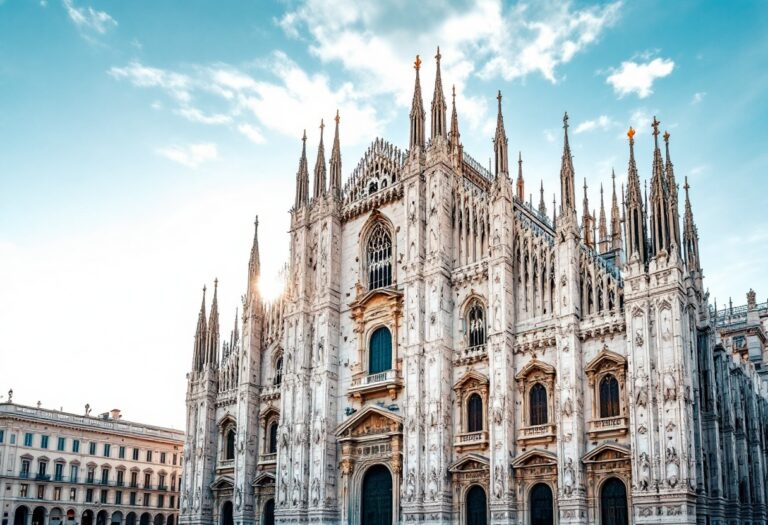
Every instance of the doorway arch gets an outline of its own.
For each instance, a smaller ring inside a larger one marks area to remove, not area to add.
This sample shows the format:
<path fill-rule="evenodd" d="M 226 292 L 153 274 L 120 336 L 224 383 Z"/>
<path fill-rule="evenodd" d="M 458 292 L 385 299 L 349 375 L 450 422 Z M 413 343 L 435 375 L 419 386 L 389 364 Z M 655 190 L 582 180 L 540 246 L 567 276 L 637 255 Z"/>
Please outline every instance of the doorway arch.
<path fill-rule="evenodd" d="M 600 503 L 601 507 L 601 525 L 628 525 L 628 516 L 626 487 L 620 479 L 613 477 L 604 482 L 601 491 Z"/>
<path fill-rule="evenodd" d="M 275 521 L 274 520 L 274 516 L 275 504 L 274 499 L 269 499 L 266 503 L 264 507 L 262 525 L 274 525 Z"/>
<path fill-rule="evenodd" d="M 393 495 L 392 484 L 392 477 L 388 469 L 382 465 L 375 465 L 368 469 L 363 478 L 361 500 L 361 516 L 360 525 L 392 525 L 392 499 Z"/>
<path fill-rule="evenodd" d="M 81 520 L 81 525 L 93 525 L 93 511 L 89 509 L 88 509 L 83 512 Z"/>
<path fill-rule="evenodd" d="M 32 520 L 31 525 L 45 525 L 46 521 L 46 510 L 43 506 L 39 506 L 34 509 L 32 516 Z"/>
<path fill-rule="evenodd" d="M 222 505 L 221 516 L 221 525 L 233 525 L 233 507 L 231 501 L 227 501 Z"/>
<path fill-rule="evenodd" d="M 466 525 L 487 525 L 487 498 L 485 490 L 480 485 L 474 485 L 467 491 L 466 500 Z"/>
<path fill-rule="evenodd" d="M 553 525 L 554 521 L 553 502 L 553 496 L 551 488 L 547 485 L 543 483 L 539 483 L 534 485 L 530 492 L 530 507 L 531 525 Z"/>
<path fill-rule="evenodd" d="M 29 514 L 29 510 L 27 506 L 21 505 L 15 510 L 14 517 L 14 525 L 27 525 L 27 519 Z"/>

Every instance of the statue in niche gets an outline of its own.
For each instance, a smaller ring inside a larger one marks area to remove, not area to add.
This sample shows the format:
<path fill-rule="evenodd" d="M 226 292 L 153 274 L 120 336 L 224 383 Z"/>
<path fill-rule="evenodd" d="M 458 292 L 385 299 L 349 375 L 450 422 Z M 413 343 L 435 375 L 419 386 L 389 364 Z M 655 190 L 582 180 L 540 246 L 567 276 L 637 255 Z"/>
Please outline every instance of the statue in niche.
<path fill-rule="evenodd" d="M 415 494 L 415 478 L 414 469 L 410 468 L 407 475 L 406 480 L 405 494 L 405 498 L 408 502 L 412 502 L 414 498 Z"/>
<path fill-rule="evenodd" d="M 638 487 L 640 490 L 647 491 L 650 485 L 650 480 L 651 474 L 650 463 L 648 455 L 646 452 L 641 452 L 639 460 L 639 471 L 640 471 L 638 483 Z"/>
<path fill-rule="evenodd" d="M 571 416 L 573 412 L 573 404 L 568 390 L 564 390 L 564 399 L 562 411 L 563 415 L 567 417 Z"/>
<path fill-rule="evenodd" d="M 319 481 L 317 477 L 315 477 L 312 481 L 311 487 L 312 497 L 312 502 L 315 507 L 318 503 L 320 498 L 319 489 Z"/>
<path fill-rule="evenodd" d="M 637 330 L 636 328 L 634 340 L 635 342 L 635 346 L 640 347 L 642 347 L 644 343 L 643 335 L 642 334 L 642 330 L 638 328 Z"/>
<path fill-rule="evenodd" d="M 296 474 L 294 476 L 292 494 L 292 503 L 295 507 L 300 502 L 301 498 L 301 482 Z"/>
<path fill-rule="evenodd" d="M 317 345 L 317 360 L 321 365 L 324 359 L 324 337 L 321 336 L 319 341 Z"/>
<path fill-rule="evenodd" d="M 494 330 L 498 332 L 501 330 L 501 304 L 500 295 L 497 290 L 494 296 L 493 308 L 494 322 Z"/>
<path fill-rule="evenodd" d="M 412 199 L 409 204 L 408 217 L 409 222 L 414 223 L 416 222 L 416 208 L 415 201 L 416 200 Z"/>
<path fill-rule="evenodd" d="M 563 471 L 563 492 L 566 497 L 570 497 L 573 491 L 574 486 L 575 482 L 575 471 L 573 465 L 573 459 L 569 457 L 566 461 Z"/>
<path fill-rule="evenodd" d="M 496 499 L 501 499 L 503 494 L 503 467 L 500 465 L 496 465 L 494 472 L 494 495 Z"/>
<path fill-rule="evenodd" d="M 648 402 L 647 380 L 647 376 L 641 369 L 635 381 L 636 398 L 636 402 L 638 406 L 642 407 L 646 407 Z"/>
<path fill-rule="evenodd" d="M 182 512 L 186 512 L 187 508 L 188 508 L 189 498 L 189 490 L 185 488 L 182 494 L 181 505 Z"/>
<path fill-rule="evenodd" d="M 674 401 L 677 399 L 676 382 L 671 370 L 664 373 L 663 381 L 664 395 L 664 401 Z"/>
<path fill-rule="evenodd" d="M 200 489 L 198 486 L 195 491 L 194 504 L 194 509 L 195 511 L 199 511 L 201 503 L 201 500 Z"/>
<path fill-rule="evenodd" d="M 494 422 L 498 425 L 502 424 L 504 412 L 504 402 L 503 395 L 498 393 L 494 396 L 492 413 Z"/>
<path fill-rule="evenodd" d="M 434 467 L 431 468 L 429 479 L 428 490 L 429 496 L 431 500 L 435 500 L 437 495 L 438 485 L 438 478 L 437 473 Z"/>
<path fill-rule="evenodd" d="M 237 510 L 240 510 L 242 506 L 242 491 L 239 485 L 236 489 L 236 495 L 235 499 L 236 501 L 236 505 L 235 505 Z"/>
<path fill-rule="evenodd" d="M 666 476 L 668 485 L 673 488 L 679 483 L 679 459 L 675 447 L 669 446 L 666 451 Z"/>

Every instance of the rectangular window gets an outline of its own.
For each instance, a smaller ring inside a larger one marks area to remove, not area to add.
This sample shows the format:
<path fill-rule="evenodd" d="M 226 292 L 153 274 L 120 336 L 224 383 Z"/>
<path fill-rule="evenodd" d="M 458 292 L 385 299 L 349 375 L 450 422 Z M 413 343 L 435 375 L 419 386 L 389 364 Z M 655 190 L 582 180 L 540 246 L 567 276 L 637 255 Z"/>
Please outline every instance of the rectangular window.
<path fill-rule="evenodd" d="M 70 488 L 70 501 L 76 501 L 77 495 L 77 489 L 75 488 Z"/>
<path fill-rule="evenodd" d="M 41 435 L 41 448 L 44 449 L 48 449 L 49 441 L 49 436 L 45 435 Z"/>
<path fill-rule="evenodd" d="M 139 459 L 139 450 L 138 448 L 134 448 L 132 452 L 132 458 L 134 461 L 138 461 Z"/>
<path fill-rule="evenodd" d="M 119 449 L 119 459 L 125 459 L 125 446 L 120 446 Z"/>
<path fill-rule="evenodd" d="M 78 474 L 79 468 L 76 464 L 71 466 L 70 475 L 70 482 L 75 483 L 78 481 Z"/>
<path fill-rule="evenodd" d="M 25 433 L 24 440 L 24 446 L 28 447 L 32 447 L 33 434 L 31 433 Z"/>
<path fill-rule="evenodd" d="M 2 429 L 0 429 L 0 444 L 4 442 L 4 430 Z"/>
<path fill-rule="evenodd" d="M 61 487 L 54 487 L 54 494 L 53 499 L 56 501 L 60 501 L 61 499 Z"/>
<path fill-rule="evenodd" d="M 135 472 L 131 472 L 131 487 L 135 488 L 135 486 L 136 488 L 138 483 L 137 480 L 137 475 L 138 473 L 134 471 Z"/>
<path fill-rule="evenodd" d="M 157 499 L 157 506 L 160 508 L 164 507 L 164 495 L 160 494 Z"/>
<path fill-rule="evenodd" d="M 166 462 L 166 454 L 165 452 L 161 452 L 160 455 L 160 462 L 161 464 L 165 464 Z"/>
<path fill-rule="evenodd" d="M 26 459 L 23 459 L 21 463 L 21 468 L 20 477 L 24 478 L 28 478 L 29 477 L 30 469 L 30 460 Z"/>
<path fill-rule="evenodd" d="M 144 495 L 143 493 L 143 506 L 148 507 L 150 504 L 150 494 L 145 493 Z"/>
<path fill-rule="evenodd" d="M 65 450 L 65 446 L 66 440 L 64 437 L 59 437 L 57 441 L 57 450 L 59 451 L 63 451 Z"/>
<path fill-rule="evenodd" d="M 39 461 L 38 466 L 38 476 L 42 478 L 45 478 L 47 473 L 47 462 L 45 461 Z"/>
<path fill-rule="evenodd" d="M 175 466 L 177 463 L 177 453 L 174 453 L 172 457 L 172 464 Z"/>
<path fill-rule="evenodd" d="M 45 485 L 38 485 L 37 490 L 37 499 L 45 499 Z"/>
<path fill-rule="evenodd" d="M 174 474 L 171 479 L 171 491 L 175 491 L 176 489 L 176 478 Z"/>
<path fill-rule="evenodd" d="M 149 473 L 145 473 L 144 478 L 144 488 L 149 488 L 151 485 L 151 476 Z"/>
<path fill-rule="evenodd" d="M 169 508 L 174 508 L 175 504 L 175 496 L 173 495 L 171 495 L 169 499 Z"/>
<path fill-rule="evenodd" d="M 147 462 L 151 462 L 152 460 L 152 452 L 151 450 L 147 450 L 146 455 L 146 460 Z"/>
<path fill-rule="evenodd" d="M 10 444 L 12 445 L 16 444 L 16 434 L 14 433 L 13 432 L 10 436 Z"/>
<path fill-rule="evenodd" d="M 102 468 L 101 479 L 101 484 L 106 485 L 108 484 L 109 476 L 109 469 L 105 468 Z"/>
<path fill-rule="evenodd" d="M 110 457 L 111 449 L 111 445 L 105 443 L 103 447 L 103 456 L 106 457 Z"/>
<path fill-rule="evenodd" d="M 137 493 L 135 492 L 130 492 L 129 501 L 129 502 L 131 506 L 135 506 L 136 505 L 136 501 Z"/>
<path fill-rule="evenodd" d="M 88 488 L 87 490 L 86 488 L 86 502 L 92 502 L 93 500 L 93 489 Z"/>
<path fill-rule="evenodd" d="M 123 486 L 124 482 L 124 471 L 122 470 L 117 470 L 117 486 Z"/>
<path fill-rule="evenodd" d="M 115 494 L 115 504 L 118 505 L 122 504 L 122 491 L 116 491 Z"/>
<path fill-rule="evenodd" d="M 94 442 L 90 442 L 89 445 L 89 454 L 92 455 L 96 455 L 96 443 Z"/>
<path fill-rule="evenodd" d="M 77 439 L 73 439 L 72 446 L 72 452 L 75 453 L 79 453 L 80 441 Z"/>
<path fill-rule="evenodd" d="M 108 490 L 102 489 L 100 492 L 100 502 L 104 504 L 107 503 L 108 495 Z"/>
<path fill-rule="evenodd" d="M 20 487 L 20 497 L 26 498 L 27 496 L 28 498 L 28 484 L 21 484 Z"/>
<path fill-rule="evenodd" d="M 93 467 L 88 467 L 87 474 L 87 478 L 86 482 L 91 484 L 94 483 L 95 477 L 95 468 Z"/>
<path fill-rule="evenodd" d="M 55 465 L 54 476 L 54 480 L 57 481 L 62 481 L 63 479 L 63 473 L 64 463 L 56 463 Z"/>
<path fill-rule="evenodd" d="M 164 474 L 160 474 L 162 475 L 159 475 L 158 484 L 158 488 L 161 490 L 166 490 L 165 481 L 166 476 Z"/>

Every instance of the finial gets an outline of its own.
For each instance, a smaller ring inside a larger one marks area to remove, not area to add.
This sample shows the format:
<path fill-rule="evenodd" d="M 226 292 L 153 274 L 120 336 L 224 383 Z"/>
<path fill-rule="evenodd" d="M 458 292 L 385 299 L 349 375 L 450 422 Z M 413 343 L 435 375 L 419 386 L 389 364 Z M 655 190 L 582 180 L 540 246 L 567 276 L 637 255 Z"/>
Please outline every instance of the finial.
<path fill-rule="evenodd" d="M 636 133 L 636 131 L 630 125 L 629 131 L 628 129 L 627 135 L 629 138 L 630 143 L 633 143 L 634 141 L 634 137 Z"/>
<path fill-rule="evenodd" d="M 654 116 L 652 124 L 653 130 L 654 128 L 653 134 L 655 138 L 659 135 L 658 127 L 660 123 L 661 122 L 656 119 L 656 116 Z"/>
<path fill-rule="evenodd" d="M 324 123 L 323 119 L 321 117 L 321 123 L 319 127 L 320 127 L 321 133 L 321 137 L 322 139 L 322 134 L 325 126 Z"/>
<path fill-rule="evenodd" d="M 456 93 L 455 86 L 455 84 L 454 83 L 452 86 L 452 96 L 455 102 Z"/>
<path fill-rule="evenodd" d="M 522 164 L 521 150 L 520 152 L 519 150 L 519 156 L 518 163 L 521 164 Z"/>
<path fill-rule="evenodd" d="M 436 53 L 435 57 L 438 63 L 440 62 L 441 58 L 440 49 L 438 45 L 437 48 L 437 55 Z"/>
<path fill-rule="evenodd" d="M 306 133 L 306 129 L 304 129 L 302 139 L 303 142 L 306 143 L 307 137 Z"/>
<path fill-rule="evenodd" d="M 414 63 L 414 67 L 416 71 L 419 71 L 422 62 L 419 55 L 416 55 L 416 58 Z"/>
<path fill-rule="evenodd" d="M 259 218 L 257 214 L 255 217 L 255 219 L 254 223 L 256 228 L 258 228 L 259 222 Z"/>
<path fill-rule="evenodd" d="M 337 108 L 335 119 L 334 119 L 337 125 L 339 125 L 338 124 L 340 120 L 339 111 Z"/>
<path fill-rule="evenodd" d="M 669 143 L 670 133 L 667 131 L 666 130 L 663 136 L 665 143 Z"/>
<path fill-rule="evenodd" d="M 502 94 L 500 90 L 498 90 L 497 98 L 498 102 L 499 112 L 501 111 L 501 108 Z"/>
<path fill-rule="evenodd" d="M 689 187 L 687 176 L 686 174 L 685 178 L 684 189 L 686 192 L 686 199 L 688 196 L 688 192 L 690 185 Z"/>
<path fill-rule="evenodd" d="M 568 119 L 569 119 L 567 111 L 564 113 L 563 122 L 563 126 L 566 131 L 569 126 L 568 123 Z"/>

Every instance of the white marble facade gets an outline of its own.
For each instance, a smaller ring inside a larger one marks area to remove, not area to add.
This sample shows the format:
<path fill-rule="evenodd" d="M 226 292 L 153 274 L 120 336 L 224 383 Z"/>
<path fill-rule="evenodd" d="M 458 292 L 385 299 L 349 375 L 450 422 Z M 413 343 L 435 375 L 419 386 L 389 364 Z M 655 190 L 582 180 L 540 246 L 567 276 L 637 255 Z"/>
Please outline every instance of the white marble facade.
<path fill-rule="evenodd" d="M 618 196 L 614 185 L 607 214 L 601 197 L 599 217 L 590 213 L 585 190 L 582 219 L 578 220 L 574 172 L 565 115 L 559 210 L 548 213 L 542 197 L 537 207 L 526 201 L 522 165 L 511 175 L 500 93 L 493 174 L 462 151 L 455 94 L 450 117 L 442 88 L 438 56 L 428 139 L 417 63 L 409 142 L 406 151 L 377 138 L 343 185 L 338 114 L 328 168 L 322 139 L 318 149 L 311 195 L 305 138 L 292 213 L 286 288 L 282 298 L 265 305 L 258 293 L 259 243 L 254 239 L 242 317 L 221 349 L 215 292 L 209 316 L 202 300 L 187 398 L 187 424 L 181 516 L 181 525 L 301 523 L 539 524 L 766 523 L 768 393 L 758 370 L 763 359 L 749 361 L 720 343 L 702 280 L 697 233 L 686 189 L 682 221 L 667 134 L 665 160 L 659 147 L 658 122 L 654 121 L 654 157 L 649 198 L 644 202 L 634 158 L 634 132 L 630 129 L 626 194 Z"/>

